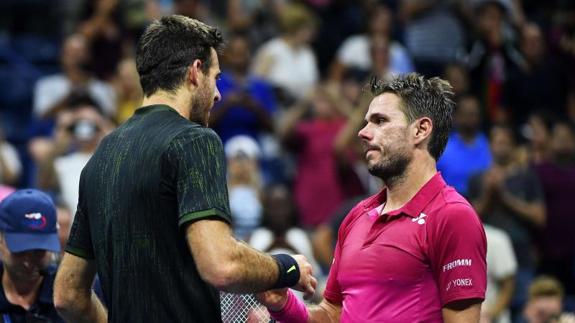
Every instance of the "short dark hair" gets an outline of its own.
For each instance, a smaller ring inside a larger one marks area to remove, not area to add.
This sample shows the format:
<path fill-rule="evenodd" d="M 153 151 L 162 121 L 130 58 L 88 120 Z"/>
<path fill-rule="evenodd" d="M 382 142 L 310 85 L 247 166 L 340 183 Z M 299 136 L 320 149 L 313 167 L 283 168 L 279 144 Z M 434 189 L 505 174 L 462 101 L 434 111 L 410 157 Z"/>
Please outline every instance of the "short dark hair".
<path fill-rule="evenodd" d="M 189 66 L 197 59 L 202 60 L 202 71 L 207 72 L 211 65 L 211 48 L 219 51 L 223 45 L 223 37 L 218 29 L 191 18 L 179 15 L 170 15 L 155 21 L 149 26 L 139 40 L 136 51 L 136 63 L 144 96 L 150 96 L 159 90 L 172 91 L 176 90 L 184 80 Z"/>
<path fill-rule="evenodd" d="M 433 158 L 437 161 L 445 149 L 448 139 L 452 124 L 454 105 L 452 88 L 450 84 L 446 81 L 437 77 L 427 79 L 416 73 L 409 73 L 395 78 L 390 81 L 386 81 L 373 77 L 369 85 L 373 97 L 386 93 L 392 93 L 398 96 L 402 102 L 401 108 L 406 116 L 409 123 L 410 123 L 421 117 L 427 117 L 431 119 L 433 128 L 427 149 Z"/>

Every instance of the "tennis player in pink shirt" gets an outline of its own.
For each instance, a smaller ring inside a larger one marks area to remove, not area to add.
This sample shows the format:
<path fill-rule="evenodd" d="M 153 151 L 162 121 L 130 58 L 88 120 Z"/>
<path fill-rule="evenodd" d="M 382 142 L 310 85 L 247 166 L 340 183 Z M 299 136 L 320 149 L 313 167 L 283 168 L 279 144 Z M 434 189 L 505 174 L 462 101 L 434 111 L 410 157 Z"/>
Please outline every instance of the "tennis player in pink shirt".
<path fill-rule="evenodd" d="M 322 302 L 318 306 L 307 307 L 288 289 L 271 291 L 257 295 L 260 300 L 265 305 L 273 318 L 281 322 L 479 322 L 481 305 L 486 291 L 486 239 L 481 222 L 470 204 L 451 187 L 447 185 L 436 169 L 436 162 L 444 151 L 451 126 L 454 106 L 450 84 L 438 78 L 426 79 L 416 74 L 409 74 L 387 82 L 375 79 L 369 85 L 374 96 L 365 118 L 366 126 L 359 131 L 370 173 L 382 179 L 387 187 L 379 193 L 359 203 L 347 216 L 340 227 L 333 262 Z"/>

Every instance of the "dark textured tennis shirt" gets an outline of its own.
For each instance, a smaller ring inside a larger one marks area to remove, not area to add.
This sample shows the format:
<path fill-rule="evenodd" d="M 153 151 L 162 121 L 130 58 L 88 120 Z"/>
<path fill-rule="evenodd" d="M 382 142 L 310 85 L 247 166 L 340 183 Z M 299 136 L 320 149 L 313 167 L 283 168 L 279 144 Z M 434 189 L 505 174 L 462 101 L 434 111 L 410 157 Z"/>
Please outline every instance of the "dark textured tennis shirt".
<path fill-rule="evenodd" d="M 80 181 L 79 202 L 66 251 L 77 256 L 96 261 L 104 295 L 108 305 L 110 322 L 221 322 L 219 292 L 201 279 L 186 242 L 185 227 L 192 221 L 208 217 L 230 222 L 230 216 L 226 177 L 226 164 L 221 140 L 212 130 L 189 121 L 167 106 L 155 105 L 141 108 L 125 123 L 105 138 L 82 172 Z"/>

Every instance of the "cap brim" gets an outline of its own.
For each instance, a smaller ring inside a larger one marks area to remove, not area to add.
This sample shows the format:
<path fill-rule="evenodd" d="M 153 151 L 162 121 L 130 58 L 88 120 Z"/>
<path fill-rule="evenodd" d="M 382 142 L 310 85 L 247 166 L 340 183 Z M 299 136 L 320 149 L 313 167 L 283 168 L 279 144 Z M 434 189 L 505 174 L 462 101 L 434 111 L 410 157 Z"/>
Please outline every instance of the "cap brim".
<path fill-rule="evenodd" d="M 59 239 L 57 233 L 44 234 L 34 233 L 35 234 L 27 233 L 11 233 L 5 232 L 4 235 L 7 246 L 11 253 L 15 253 L 33 250 L 46 250 L 54 252 L 60 252 L 61 248 Z"/>

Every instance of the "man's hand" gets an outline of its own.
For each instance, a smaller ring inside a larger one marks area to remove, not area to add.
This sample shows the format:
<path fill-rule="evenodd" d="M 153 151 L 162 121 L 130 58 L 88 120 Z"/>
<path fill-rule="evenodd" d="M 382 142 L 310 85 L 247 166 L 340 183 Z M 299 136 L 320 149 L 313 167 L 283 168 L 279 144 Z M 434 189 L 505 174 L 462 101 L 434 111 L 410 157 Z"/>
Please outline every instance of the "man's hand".
<path fill-rule="evenodd" d="M 258 301 L 263 305 L 269 310 L 275 312 L 281 311 L 287 302 L 288 296 L 288 291 L 287 287 L 282 289 L 277 289 L 259 293 L 255 295 Z"/>
<path fill-rule="evenodd" d="M 317 280 L 313 275 L 312 267 L 305 256 L 301 255 L 296 255 L 292 256 L 298 264 L 300 272 L 300 278 L 297 284 L 291 288 L 299 291 L 304 292 L 304 299 L 310 299 L 314 295 L 317 284 Z"/>

